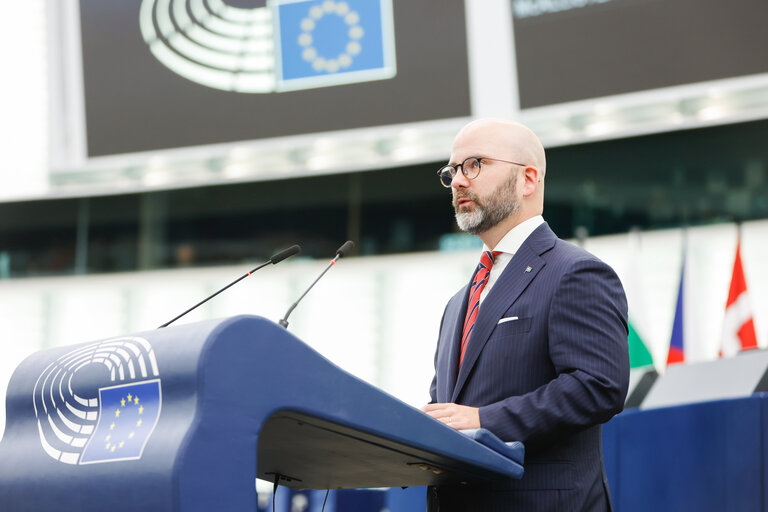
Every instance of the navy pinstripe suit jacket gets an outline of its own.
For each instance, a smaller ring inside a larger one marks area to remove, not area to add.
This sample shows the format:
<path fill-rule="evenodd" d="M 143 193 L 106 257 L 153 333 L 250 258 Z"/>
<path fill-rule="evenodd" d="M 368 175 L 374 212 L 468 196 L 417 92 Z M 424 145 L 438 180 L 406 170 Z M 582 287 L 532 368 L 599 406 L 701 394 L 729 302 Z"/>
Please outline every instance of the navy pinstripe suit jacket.
<path fill-rule="evenodd" d="M 553 511 L 612 510 L 602 457 L 601 425 L 623 409 L 629 378 L 627 334 L 627 305 L 622 285 L 613 270 L 599 259 L 574 245 L 558 239 L 546 223 L 539 226 L 520 247 L 482 303 L 459 373 L 457 372 L 459 343 L 468 298 L 469 284 L 451 299 L 444 310 L 435 359 L 436 373 L 430 391 L 432 402 L 451 402 L 478 407 L 481 425 L 505 441 L 523 441 L 526 446 L 525 474 L 521 480 L 498 485 L 442 486 L 428 490 L 428 509 L 432 511 Z M 518 318 L 500 323 L 502 318 Z"/>

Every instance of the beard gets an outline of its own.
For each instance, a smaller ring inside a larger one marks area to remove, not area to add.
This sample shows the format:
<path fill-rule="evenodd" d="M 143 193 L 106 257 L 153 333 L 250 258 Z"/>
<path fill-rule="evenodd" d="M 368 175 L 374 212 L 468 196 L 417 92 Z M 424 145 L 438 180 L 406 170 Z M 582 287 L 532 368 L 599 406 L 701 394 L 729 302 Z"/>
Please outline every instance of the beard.
<path fill-rule="evenodd" d="M 519 210 L 520 204 L 516 197 L 516 173 L 513 173 L 507 181 L 503 183 L 482 202 L 478 198 L 476 194 L 468 191 L 454 193 L 453 200 L 456 222 L 461 230 L 476 235 L 482 233 L 494 227 L 511 215 L 516 214 Z M 459 198 L 468 198 L 475 203 L 474 209 L 469 211 L 461 211 L 457 203 Z"/>

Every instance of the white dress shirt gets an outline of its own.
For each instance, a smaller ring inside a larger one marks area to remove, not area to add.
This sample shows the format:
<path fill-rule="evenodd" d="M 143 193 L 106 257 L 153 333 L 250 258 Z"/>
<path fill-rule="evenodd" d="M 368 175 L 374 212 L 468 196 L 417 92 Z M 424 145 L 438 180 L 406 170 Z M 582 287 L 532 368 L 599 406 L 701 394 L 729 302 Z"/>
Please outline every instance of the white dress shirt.
<path fill-rule="evenodd" d="M 526 220 L 511 229 L 499 242 L 493 250 L 503 252 L 495 258 L 493 266 L 490 272 L 488 281 L 481 294 L 479 301 L 481 303 L 490 291 L 496 281 L 514 255 L 523 243 L 538 226 L 545 222 L 541 215 L 537 215 Z M 485 244 L 482 251 L 490 250 Z"/>

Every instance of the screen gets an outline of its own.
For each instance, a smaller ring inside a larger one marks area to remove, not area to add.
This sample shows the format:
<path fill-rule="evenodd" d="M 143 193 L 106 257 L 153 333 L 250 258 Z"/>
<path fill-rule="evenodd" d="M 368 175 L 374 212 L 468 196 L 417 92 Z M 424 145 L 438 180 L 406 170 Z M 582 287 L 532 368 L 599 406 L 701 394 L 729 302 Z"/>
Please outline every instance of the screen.
<path fill-rule="evenodd" d="M 768 17 L 768 3 L 763 0 L 735 0 L 727 2 L 720 0 L 512 0 L 512 6 L 520 105 L 522 109 L 659 88 L 768 72 L 768 60 L 765 56 L 768 40 L 765 22 Z"/>
<path fill-rule="evenodd" d="M 464 4 L 462 0 L 419 1 L 403 0 L 281 0 L 273 2 L 222 0 L 80 0 L 80 8 L 87 150 L 89 157 L 294 135 L 470 116 L 470 108 Z"/>

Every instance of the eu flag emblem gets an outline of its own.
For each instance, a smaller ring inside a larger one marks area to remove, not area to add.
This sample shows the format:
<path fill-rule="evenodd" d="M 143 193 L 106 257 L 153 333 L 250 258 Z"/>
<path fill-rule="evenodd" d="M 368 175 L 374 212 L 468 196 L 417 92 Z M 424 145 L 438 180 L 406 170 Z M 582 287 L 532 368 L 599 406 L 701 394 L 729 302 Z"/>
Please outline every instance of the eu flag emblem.
<path fill-rule="evenodd" d="M 160 379 L 102 388 L 99 391 L 99 413 L 97 425 L 84 450 L 80 462 L 82 464 L 139 459 L 159 417 L 161 406 L 161 398 Z"/>
<path fill-rule="evenodd" d="M 276 0 L 273 5 L 278 90 L 284 91 L 391 78 L 396 74 L 392 5 L 391 0 Z"/>

